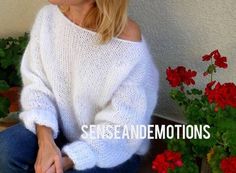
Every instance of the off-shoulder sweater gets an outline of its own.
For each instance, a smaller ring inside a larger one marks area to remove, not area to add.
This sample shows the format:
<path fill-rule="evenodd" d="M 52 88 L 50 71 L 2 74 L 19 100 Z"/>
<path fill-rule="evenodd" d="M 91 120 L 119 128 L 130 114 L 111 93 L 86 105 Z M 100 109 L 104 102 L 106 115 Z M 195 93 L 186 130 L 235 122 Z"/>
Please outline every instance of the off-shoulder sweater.
<path fill-rule="evenodd" d="M 98 44 L 98 38 L 95 32 L 77 25 L 72 22 L 59 10 L 58 6 L 50 4 L 43 7 L 39 10 L 30 31 L 30 39 L 23 55 L 20 68 L 23 84 L 20 96 L 21 109 L 20 114 L 20 118 L 23 122 L 26 128 L 36 134 L 35 124 L 44 125 L 51 128 L 53 133 L 53 139 L 57 138 L 59 132 L 62 131 L 69 142 L 63 146 L 62 151 L 70 157 L 74 163 L 74 169 L 78 170 L 82 170 L 96 166 L 104 168 L 113 167 L 122 163 L 129 159 L 135 153 L 141 155 L 145 154 L 149 147 L 149 139 L 117 139 L 83 138 L 81 127 L 83 125 L 97 125 L 101 124 L 120 125 L 133 125 L 142 124 L 146 125 L 150 123 L 150 118 L 157 103 L 159 75 L 158 70 L 155 66 L 148 45 L 142 33 L 142 41 L 132 41 L 114 37 L 107 44 Z"/>

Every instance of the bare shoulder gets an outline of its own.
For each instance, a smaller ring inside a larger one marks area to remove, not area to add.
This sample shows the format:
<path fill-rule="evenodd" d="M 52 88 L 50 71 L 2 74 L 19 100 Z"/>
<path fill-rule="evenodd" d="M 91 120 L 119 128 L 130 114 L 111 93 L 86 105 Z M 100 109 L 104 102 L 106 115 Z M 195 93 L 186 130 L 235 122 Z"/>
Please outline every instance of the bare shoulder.
<path fill-rule="evenodd" d="M 129 18 L 128 17 L 128 21 L 126 26 L 123 32 L 121 33 L 123 34 L 120 34 L 119 38 L 130 41 L 134 41 L 137 42 L 141 41 L 141 30 L 138 24 L 133 20 Z"/>

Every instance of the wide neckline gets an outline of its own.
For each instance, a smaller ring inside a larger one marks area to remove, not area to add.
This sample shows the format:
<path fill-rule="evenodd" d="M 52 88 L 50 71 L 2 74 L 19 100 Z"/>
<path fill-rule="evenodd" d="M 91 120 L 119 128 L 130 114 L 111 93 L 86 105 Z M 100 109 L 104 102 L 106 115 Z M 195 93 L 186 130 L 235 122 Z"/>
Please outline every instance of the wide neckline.
<path fill-rule="evenodd" d="M 52 5 L 55 6 L 57 12 L 61 17 L 63 19 L 73 27 L 78 30 L 81 30 L 85 32 L 89 33 L 93 35 L 96 35 L 97 33 L 97 32 L 84 28 L 74 23 L 63 14 L 57 5 Z M 142 33 L 141 34 L 141 39 L 140 41 L 136 41 L 126 40 L 116 37 L 112 37 L 112 40 L 114 40 L 125 43 L 134 44 L 138 44 L 138 45 L 144 42 L 144 37 Z"/>

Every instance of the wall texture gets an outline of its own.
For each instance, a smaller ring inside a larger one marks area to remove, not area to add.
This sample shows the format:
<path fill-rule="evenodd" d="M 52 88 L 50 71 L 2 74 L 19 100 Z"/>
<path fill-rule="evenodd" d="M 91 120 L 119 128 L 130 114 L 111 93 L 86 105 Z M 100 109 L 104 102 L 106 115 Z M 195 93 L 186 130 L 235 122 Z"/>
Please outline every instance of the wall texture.
<path fill-rule="evenodd" d="M 165 79 L 165 69 L 169 66 L 185 65 L 187 67 L 195 69 L 200 73 L 197 79 L 198 87 L 203 88 L 208 79 L 203 79 L 201 72 L 206 68 L 206 64 L 201 62 L 201 56 L 217 48 L 219 49 L 221 53 L 229 58 L 229 69 L 225 71 L 221 69 L 217 75 L 221 81 L 232 81 L 236 82 L 236 14 L 236 0 L 151 0 L 131 0 L 130 7 L 130 16 L 138 22 L 143 30 L 142 31 L 149 41 L 152 52 L 160 71 L 161 76 L 161 80 L 159 104 L 157 111 L 159 114 L 173 118 L 173 119 L 182 120 L 181 111 L 172 100 L 168 98 L 169 87 L 167 82 Z"/>
<path fill-rule="evenodd" d="M 130 17 L 139 23 L 140 27 L 150 46 L 150 49 L 161 74 L 160 89 L 160 94 L 158 106 L 156 110 L 157 113 L 170 118 L 178 120 L 184 120 L 180 110 L 168 96 L 169 88 L 167 81 L 165 79 L 165 69 L 169 66 L 185 65 L 185 66 L 196 70 L 200 73 L 207 67 L 200 61 L 202 55 L 218 48 L 222 54 L 229 58 L 229 69 L 226 71 L 221 70 L 217 76 L 222 82 L 227 81 L 232 81 L 236 82 L 236 71 L 235 67 L 236 63 L 236 15 L 235 11 L 236 7 L 236 0 L 146 0 L 130 0 L 130 7 L 129 11 Z M 28 30 L 34 19 L 37 9 L 48 2 L 44 0 L 0 0 L 0 20 L 1 24 L 0 31 L 0 37 L 19 35 Z M 201 73 L 196 79 L 199 87 L 203 88 L 207 80 L 202 78 Z"/>
<path fill-rule="evenodd" d="M 44 0 L 1 0 L 0 3 L 0 37 L 15 36 L 17 36 L 29 30 L 29 28 L 33 21 L 35 16 L 38 9 L 48 1 Z"/>

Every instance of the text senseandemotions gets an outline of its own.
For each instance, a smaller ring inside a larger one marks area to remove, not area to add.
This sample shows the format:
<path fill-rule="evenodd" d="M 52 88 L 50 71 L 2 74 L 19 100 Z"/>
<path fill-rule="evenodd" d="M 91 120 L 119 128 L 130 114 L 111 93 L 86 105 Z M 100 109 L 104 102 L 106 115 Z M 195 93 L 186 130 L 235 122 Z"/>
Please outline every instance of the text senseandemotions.
<path fill-rule="evenodd" d="M 81 127 L 82 133 L 83 131 L 82 137 L 85 138 L 97 139 L 100 138 L 105 139 L 103 138 L 110 139 L 146 139 L 144 138 L 153 139 L 174 139 L 172 138 L 181 139 L 209 139 L 210 137 L 210 131 L 209 133 L 210 126 L 208 125 L 128 125 L 122 125 L 124 126 L 118 125 L 84 125 Z"/>

